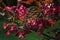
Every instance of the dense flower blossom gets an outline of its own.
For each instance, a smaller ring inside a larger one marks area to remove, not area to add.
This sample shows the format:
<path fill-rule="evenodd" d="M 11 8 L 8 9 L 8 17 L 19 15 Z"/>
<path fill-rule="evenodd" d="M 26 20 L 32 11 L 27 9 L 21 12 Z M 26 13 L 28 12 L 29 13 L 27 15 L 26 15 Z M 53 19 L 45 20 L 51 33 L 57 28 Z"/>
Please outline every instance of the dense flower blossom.
<path fill-rule="evenodd" d="M 16 9 L 18 13 L 17 15 L 19 19 L 23 21 L 28 13 L 28 12 L 23 5 L 20 5 L 20 7 Z"/>
<path fill-rule="evenodd" d="M 6 6 L 5 9 L 7 11 L 8 14 L 2 14 L 2 13 L 5 13 L 5 11 L 0 12 L 0 15 L 3 15 L 5 20 L 6 19 L 7 21 L 6 23 L 4 23 L 3 28 L 4 28 L 4 30 L 7 30 L 8 29 L 8 31 L 6 32 L 7 35 L 10 35 L 13 32 L 16 33 L 16 35 L 18 38 L 25 38 L 27 34 L 32 33 L 32 31 L 34 31 L 37 32 L 38 35 L 42 34 L 43 33 L 44 29 L 48 29 L 50 27 L 56 24 L 55 20 L 57 20 L 60 19 L 60 10 L 59 7 L 54 4 L 54 3 L 49 3 L 50 0 L 45 0 L 47 3 L 44 4 L 42 1 L 41 6 L 38 7 L 38 6 L 32 6 L 32 7 L 27 8 L 25 6 L 23 6 L 23 4 L 18 4 L 19 6 L 17 7 L 17 6 L 12 6 L 12 7 Z M 20 2 L 20 0 L 17 1 Z M 5 18 L 5 16 L 8 16 Z M 44 0 L 43 1 L 44 1 Z M 35 2 L 35 1 L 34 1 Z M 39 16 L 38 16 L 39 15 Z"/>
<path fill-rule="evenodd" d="M 57 6 L 53 3 L 49 4 L 45 4 L 44 14 L 46 15 L 46 18 L 50 18 L 55 19 L 55 20 L 60 19 L 58 16 L 60 12 L 59 11 L 60 9 L 57 7 L 59 6 Z M 56 16 L 56 14 L 57 14 L 57 15 Z"/>

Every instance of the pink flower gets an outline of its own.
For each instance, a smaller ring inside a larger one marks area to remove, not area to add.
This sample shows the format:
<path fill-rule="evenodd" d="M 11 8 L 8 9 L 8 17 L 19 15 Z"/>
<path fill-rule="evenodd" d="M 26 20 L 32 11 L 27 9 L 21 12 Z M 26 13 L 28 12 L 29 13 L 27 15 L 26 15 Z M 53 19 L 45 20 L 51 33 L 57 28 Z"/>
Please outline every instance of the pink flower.
<path fill-rule="evenodd" d="M 4 24 L 3 27 L 6 31 L 7 28 L 7 24 Z"/>
<path fill-rule="evenodd" d="M 12 32 L 8 31 L 5 33 L 9 36 L 11 33 Z"/>
<path fill-rule="evenodd" d="M 32 20 L 31 24 L 32 26 L 35 25 L 36 25 L 36 24 L 35 20 Z"/>
<path fill-rule="evenodd" d="M 49 22 L 52 26 L 53 25 L 57 23 L 51 19 L 50 18 Z"/>
<path fill-rule="evenodd" d="M 20 38 L 25 38 L 25 35 L 21 35 L 21 34 L 17 37 Z"/>
<path fill-rule="evenodd" d="M 47 14 L 48 10 L 46 8 L 44 11 L 44 14 Z"/>
<path fill-rule="evenodd" d="M 42 23 L 37 26 L 43 27 L 42 26 L 44 25 Z"/>
<path fill-rule="evenodd" d="M 37 32 L 38 36 L 39 35 L 43 32 L 38 31 L 40 32 Z"/>
<path fill-rule="evenodd" d="M 25 17 L 26 16 L 21 16 L 18 18 L 22 21 L 24 21 Z"/>
<path fill-rule="evenodd" d="M 52 14 L 54 15 L 57 11 L 56 8 L 52 8 L 51 13 Z"/>
<path fill-rule="evenodd" d="M 50 12 L 51 7 L 50 9 L 51 5 L 50 3 L 50 5 L 48 4 L 45 5 L 44 14 L 49 14 Z"/>
<path fill-rule="evenodd" d="M 28 18 L 27 23 L 31 23 L 31 22 Z"/>
<path fill-rule="evenodd" d="M 16 32 L 21 28 L 17 28 L 15 23 L 14 25 L 12 25 L 10 30 L 14 32 Z"/>
<path fill-rule="evenodd" d="M 19 8 L 20 9 L 16 8 L 17 13 L 18 12 L 17 16 L 19 17 L 17 18 L 24 19 L 25 18 L 28 13 L 28 12 L 22 4 Z"/>
<path fill-rule="evenodd" d="M 13 11 L 15 7 L 8 7 L 7 5 L 6 10 L 6 11 L 10 12 L 14 12 Z"/>
<path fill-rule="evenodd" d="M 16 8 L 16 9 L 19 14 L 27 14 L 28 12 L 22 4 L 19 8 L 20 9 Z"/>
<path fill-rule="evenodd" d="M 16 27 L 14 25 L 10 27 L 12 28 L 9 30 L 14 31 Z"/>
<path fill-rule="evenodd" d="M 15 28 L 14 32 L 16 32 L 20 30 L 20 28 Z"/>
<path fill-rule="evenodd" d="M 18 38 L 25 38 L 26 36 L 26 34 L 28 34 L 32 32 L 31 30 L 24 30 L 21 32 L 19 32 L 16 34 Z"/>
<path fill-rule="evenodd" d="M 18 32 L 17 34 L 18 38 L 25 38 L 25 33 L 23 32 Z"/>

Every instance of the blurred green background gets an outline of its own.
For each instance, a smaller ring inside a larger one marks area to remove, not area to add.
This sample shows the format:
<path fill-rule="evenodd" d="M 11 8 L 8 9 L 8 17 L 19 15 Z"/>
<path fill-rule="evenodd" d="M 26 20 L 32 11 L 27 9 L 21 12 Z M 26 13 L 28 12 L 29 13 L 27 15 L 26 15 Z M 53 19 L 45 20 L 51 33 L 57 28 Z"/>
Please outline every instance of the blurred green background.
<path fill-rule="evenodd" d="M 37 33 L 33 32 L 31 34 L 27 34 L 26 38 L 25 39 L 17 38 L 15 35 L 15 33 L 11 33 L 11 34 L 12 35 L 8 36 L 4 33 L 6 32 L 3 28 L 4 19 L 0 19 L 0 40 L 41 40 L 44 36 L 45 38 L 45 36 L 41 34 L 42 35 L 37 35 Z M 55 33 L 52 31 L 57 28 L 60 29 L 60 20 L 58 20 L 56 25 L 53 26 L 48 29 L 45 29 L 43 33 L 44 33 L 50 36 L 55 36 Z M 49 39 L 44 39 L 47 40 Z"/>

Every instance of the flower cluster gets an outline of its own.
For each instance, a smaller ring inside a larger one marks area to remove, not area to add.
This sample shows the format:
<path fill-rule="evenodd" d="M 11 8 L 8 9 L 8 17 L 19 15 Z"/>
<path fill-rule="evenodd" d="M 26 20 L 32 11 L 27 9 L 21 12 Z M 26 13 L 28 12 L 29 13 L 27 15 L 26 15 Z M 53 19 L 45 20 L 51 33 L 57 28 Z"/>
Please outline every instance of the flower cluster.
<path fill-rule="evenodd" d="M 47 18 L 55 19 L 56 20 L 60 19 L 59 15 L 60 17 L 60 9 L 55 5 L 54 4 L 54 3 L 48 5 L 47 3 L 45 6 L 44 14 L 45 14 Z"/>
<path fill-rule="evenodd" d="M 25 35 L 33 32 L 33 31 L 37 32 L 38 35 L 42 34 L 45 28 L 46 29 L 47 29 L 52 26 L 56 24 L 56 20 L 60 20 L 60 10 L 58 6 L 57 6 L 53 3 L 48 3 L 50 1 L 46 0 L 44 1 L 39 4 L 39 6 L 32 6 L 28 8 L 23 5 L 24 4 L 19 4 L 18 8 L 17 6 L 8 7 L 10 6 L 5 6 L 5 7 L 4 11 L 1 11 L 0 14 L 2 17 L 2 14 L 5 20 L 5 23 L 3 25 L 4 30 L 9 30 L 5 33 L 8 35 L 9 35 L 13 32 L 15 32 L 17 37 L 20 38 L 24 38 L 27 36 Z M 44 2 L 46 1 L 47 3 Z M 4 16 L 3 14 L 4 12 Z M 35 2 L 36 2 L 36 1 L 35 0 Z"/>

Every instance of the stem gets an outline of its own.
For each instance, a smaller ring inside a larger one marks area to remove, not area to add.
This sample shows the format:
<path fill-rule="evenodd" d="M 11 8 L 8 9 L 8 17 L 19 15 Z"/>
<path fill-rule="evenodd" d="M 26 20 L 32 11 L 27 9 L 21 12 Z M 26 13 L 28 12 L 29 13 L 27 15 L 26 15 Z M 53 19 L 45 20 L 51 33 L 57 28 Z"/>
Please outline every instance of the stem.
<path fill-rule="evenodd" d="M 50 39 L 55 39 L 55 38 L 43 33 L 42 34 Z"/>

